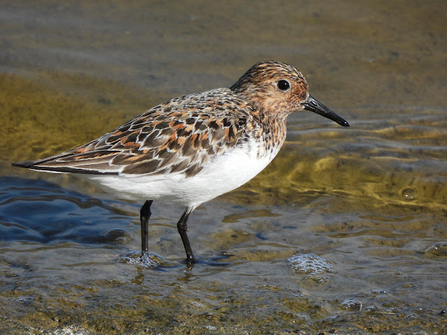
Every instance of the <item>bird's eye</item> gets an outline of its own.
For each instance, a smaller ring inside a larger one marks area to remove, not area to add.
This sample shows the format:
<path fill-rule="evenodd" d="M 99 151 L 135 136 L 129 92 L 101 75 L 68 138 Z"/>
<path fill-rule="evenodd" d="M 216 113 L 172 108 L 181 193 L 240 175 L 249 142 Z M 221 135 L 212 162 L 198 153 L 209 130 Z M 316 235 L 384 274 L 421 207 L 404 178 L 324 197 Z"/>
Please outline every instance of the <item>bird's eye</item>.
<path fill-rule="evenodd" d="M 277 83 L 277 87 L 282 91 L 287 91 L 290 87 L 290 83 L 286 80 L 279 80 Z"/>

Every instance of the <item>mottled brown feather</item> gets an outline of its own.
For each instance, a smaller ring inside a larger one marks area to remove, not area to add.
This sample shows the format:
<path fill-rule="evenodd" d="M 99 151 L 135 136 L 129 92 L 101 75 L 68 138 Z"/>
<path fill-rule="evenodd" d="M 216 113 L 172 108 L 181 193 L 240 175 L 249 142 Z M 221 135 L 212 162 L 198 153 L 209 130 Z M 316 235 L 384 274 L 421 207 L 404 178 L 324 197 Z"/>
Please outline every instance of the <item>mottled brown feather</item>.
<path fill-rule="evenodd" d="M 152 108 L 118 128 L 84 145 L 61 154 L 32 163 L 32 168 L 61 171 L 65 168 L 70 172 L 102 174 L 156 175 L 174 173 L 183 173 L 187 177 L 193 176 L 202 170 L 206 164 L 226 151 L 245 143 L 250 139 L 258 143 L 258 157 L 278 149 L 284 141 L 286 132 L 286 116 L 293 111 L 303 109 L 302 103 L 308 95 L 307 84 L 301 73 L 292 66 L 277 62 L 269 61 L 259 63 L 250 68 L 230 89 L 224 88 L 178 97 Z M 287 79 L 292 85 L 290 92 L 279 92 L 276 85 L 279 79 Z"/>

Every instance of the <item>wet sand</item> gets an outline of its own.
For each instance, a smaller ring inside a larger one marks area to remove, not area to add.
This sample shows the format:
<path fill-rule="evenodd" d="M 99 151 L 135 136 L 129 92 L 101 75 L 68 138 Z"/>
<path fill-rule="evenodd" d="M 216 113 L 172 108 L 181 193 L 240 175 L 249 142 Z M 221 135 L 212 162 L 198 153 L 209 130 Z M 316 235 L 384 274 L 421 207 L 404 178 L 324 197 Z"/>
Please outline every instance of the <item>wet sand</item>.
<path fill-rule="evenodd" d="M 0 115 L 4 129 L 0 147 L 0 333 L 5 334 L 325 334 L 444 334 L 447 327 L 447 227 L 446 223 L 447 83 L 444 71 L 447 46 L 444 1 L 404 1 L 380 4 L 372 1 L 327 3 L 322 1 L 292 3 L 259 1 L 256 9 L 236 1 L 220 3 L 79 2 L 66 4 L 50 1 L 6 3 L 1 10 L 0 69 Z M 44 157 L 89 141 L 170 97 L 233 84 L 248 67 L 263 59 L 275 59 L 296 65 L 306 76 L 313 95 L 349 121 L 352 127 L 347 130 L 311 113 L 295 113 L 289 117 L 287 142 L 274 162 L 250 183 L 200 207 L 190 219 L 189 233 L 193 248 L 201 262 L 190 269 L 183 262 L 183 249 L 175 225 L 183 209 L 155 202 L 150 230 L 150 250 L 168 261 L 162 268 L 149 269 L 126 262 L 126 255 L 139 249 L 139 203 L 121 200 L 79 177 L 38 173 L 12 168 L 10 162 Z"/>

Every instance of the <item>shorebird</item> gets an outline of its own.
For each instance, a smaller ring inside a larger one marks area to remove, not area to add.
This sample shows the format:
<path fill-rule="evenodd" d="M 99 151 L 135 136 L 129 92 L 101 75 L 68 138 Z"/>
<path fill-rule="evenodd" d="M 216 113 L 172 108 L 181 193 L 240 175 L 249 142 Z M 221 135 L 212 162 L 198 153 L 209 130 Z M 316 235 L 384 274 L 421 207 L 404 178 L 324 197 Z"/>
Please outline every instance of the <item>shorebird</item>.
<path fill-rule="evenodd" d="M 39 171 L 82 174 L 123 196 L 146 200 L 140 211 L 142 255 L 148 254 L 148 224 L 151 214 L 150 208 L 154 199 L 186 207 L 177 225 L 186 253 L 186 262 L 192 264 L 195 260 L 187 233 L 187 221 L 193 210 L 203 203 L 239 187 L 254 177 L 266 167 L 278 153 L 286 138 L 286 119 L 289 114 L 305 110 L 313 112 L 330 119 L 347 128 L 349 123 L 311 96 L 304 75 L 293 66 L 278 61 L 264 61 L 253 65 L 231 88 L 219 88 L 174 98 L 165 103 L 157 105 L 112 131 L 88 143 L 54 156 L 35 161 L 19 162 L 12 165 Z"/>

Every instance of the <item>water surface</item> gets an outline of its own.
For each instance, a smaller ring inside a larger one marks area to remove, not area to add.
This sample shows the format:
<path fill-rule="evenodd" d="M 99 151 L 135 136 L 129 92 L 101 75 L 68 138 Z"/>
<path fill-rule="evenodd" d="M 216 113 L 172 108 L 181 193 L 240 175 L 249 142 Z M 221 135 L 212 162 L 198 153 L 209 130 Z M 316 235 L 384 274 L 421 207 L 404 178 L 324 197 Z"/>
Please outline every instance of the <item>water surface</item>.
<path fill-rule="evenodd" d="M 1 334 L 45 333 L 106 334 L 180 333 L 203 334 L 396 334 L 444 334 L 446 329 L 447 289 L 447 160 L 447 80 L 445 74 L 447 51 L 445 5 L 443 1 L 398 1 L 382 3 L 371 1 L 256 2 L 256 8 L 235 0 L 226 3 L 121 1 L 101 2 L 10 1 L 0 8 L 0 114 L 4 130 L 0 147 L 0 326 Z M 306 76 L 313 95 L 351 122 L 349 130 L 309 112 L 290 115 L 287 142 L 274 162 L 256 178 L 243 187 L 199 207 L 190 218 L 189 236 L 200 263 L 189 269 L 182 262 L 184 252 L 175 225 L 183 209 L 155 202 L 150 230 L 150 251 L 169 261 L 166 266 L 151 270 L 125 262 L 125 256 L 139 248 L 139 202 L 123 201 L 78 177 L 31 172 L 10 167 L 12 161 L 38 159 L 87 142 L 170 97 L 233 84 L 251 65 L 263 59 L 276 59 L 296 65 Z"/>

